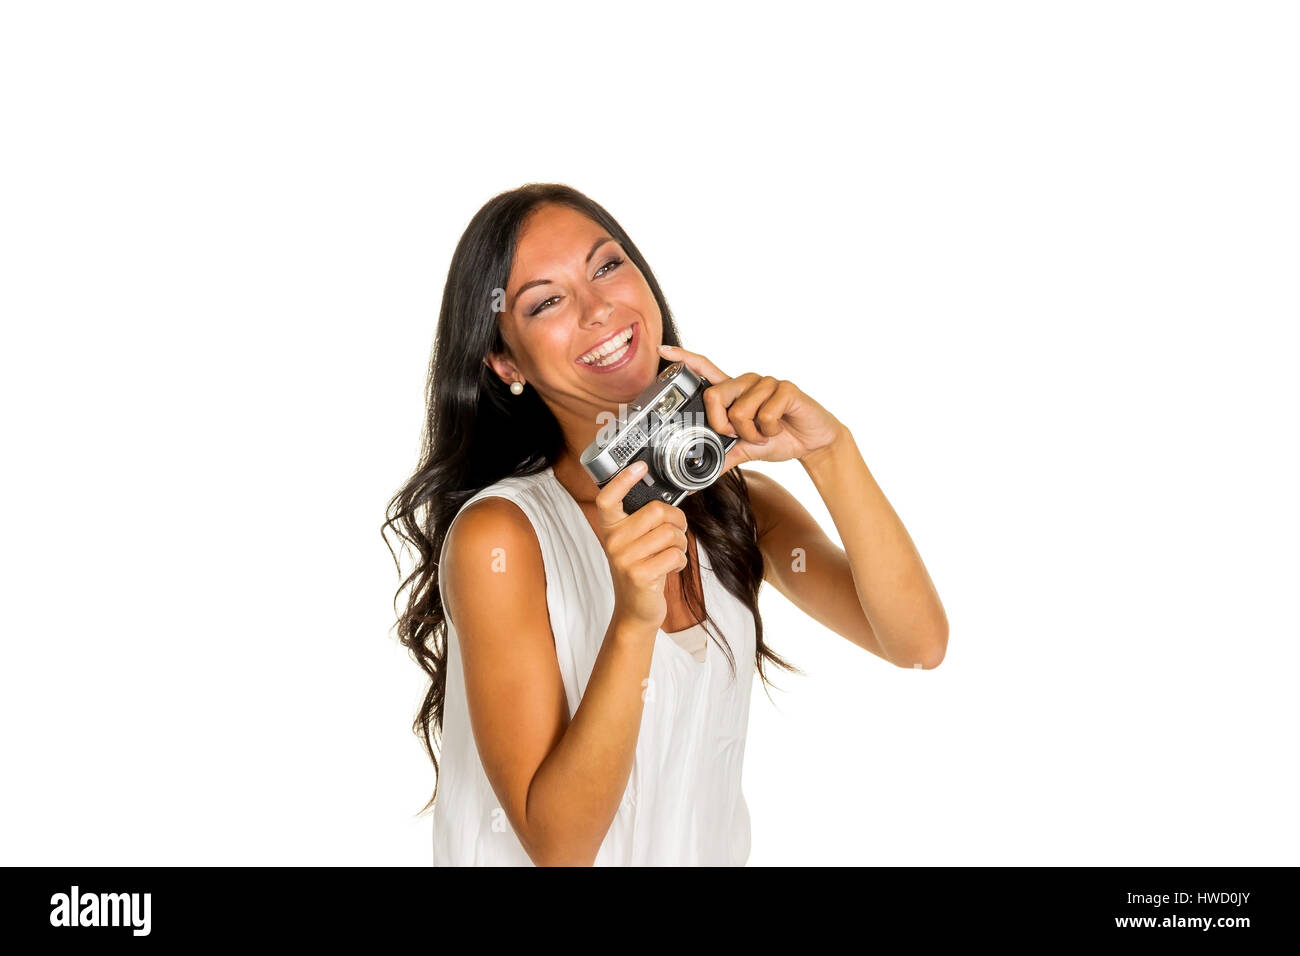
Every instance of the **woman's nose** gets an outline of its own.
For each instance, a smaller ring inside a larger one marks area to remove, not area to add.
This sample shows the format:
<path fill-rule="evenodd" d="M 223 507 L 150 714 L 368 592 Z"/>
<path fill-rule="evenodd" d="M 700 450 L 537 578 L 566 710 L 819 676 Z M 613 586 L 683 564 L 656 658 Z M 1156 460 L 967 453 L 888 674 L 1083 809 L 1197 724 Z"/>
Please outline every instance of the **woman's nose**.
<path fill-rule="evenodd" d="M 608 324 L 611 319 L 615 305 L 597 294 L 591 294 L 583 304 L 582 313 L 582 326 L 601 325 Z"/>

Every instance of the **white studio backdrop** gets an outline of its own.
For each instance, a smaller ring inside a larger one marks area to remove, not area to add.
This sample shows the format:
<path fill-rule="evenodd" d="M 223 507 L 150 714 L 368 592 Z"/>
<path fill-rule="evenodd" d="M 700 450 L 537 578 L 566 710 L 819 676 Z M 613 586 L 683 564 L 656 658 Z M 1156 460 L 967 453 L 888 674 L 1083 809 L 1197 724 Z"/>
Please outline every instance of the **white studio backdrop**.
<path fill-rule="evenodd" d="M 607 206 L 650 260 L 687 345 L 724 368 L 789 378 L 845 422 L 925 560 L 951 621 L 949 654 L 936 671 L 896 669 L 819 626 L 767 586 L 760 601 L 768 640 L 808 675 L 776 674 L 775 706 L 755 682 L 745 772 L 755 864 L 1279 865 L 1296 863 L 1296 393 L 1300 198 L 1295 7 L 1268 3 L 551 4 L 232 3 L 6 4 L 0 13 L 3 474 L 3 863 L 41 865 L 428 864 L 432 768 L 410 727 L 425 679 L 391 631 L 397 574 L 379 533 L 385 502 L 415 466 L 433 327 L 451 252 L 470 216 L 494 194 L 530 181 L 565 181 Z M 786 485 L 835 534 L 826 510 L 797 462 L 758 466 Z"/>

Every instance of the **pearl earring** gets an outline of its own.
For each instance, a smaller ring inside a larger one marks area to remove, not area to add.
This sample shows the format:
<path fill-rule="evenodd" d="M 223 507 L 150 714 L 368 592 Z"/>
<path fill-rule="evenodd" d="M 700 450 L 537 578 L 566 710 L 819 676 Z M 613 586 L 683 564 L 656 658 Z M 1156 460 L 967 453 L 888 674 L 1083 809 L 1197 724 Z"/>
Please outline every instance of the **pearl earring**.
<path fill-rule="evenodd" d="M 510 391 L 517 396 L 523 393 L 524 385 L 521 381 L 514 381 L 510 386 Z"/>

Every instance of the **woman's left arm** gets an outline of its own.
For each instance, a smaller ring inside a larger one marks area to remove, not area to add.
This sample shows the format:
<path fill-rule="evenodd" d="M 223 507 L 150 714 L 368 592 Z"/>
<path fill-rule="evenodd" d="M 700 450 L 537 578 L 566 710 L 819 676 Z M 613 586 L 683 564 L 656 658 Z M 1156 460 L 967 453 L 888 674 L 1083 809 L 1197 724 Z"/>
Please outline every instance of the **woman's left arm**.
<path fill-rule="evenodd" d="M 843 543 L 858 600 L 887 659 L 901 667 L 936 668 L 947 653 L 948 623 L 941 601 L 910 535 L 872 476 L 849 430 L 841 425 L 842 431 L 829 445 L 806 454 L 799 459 L 825 503 Z"/>
<path fill-rule="evenodd" d="M 727 453 L 724 471 L 747 461 L 799 460 L 818 490 L 845 545 L 843 550 L 833 545 L 802 506 L 776 482 L 760 475 L 756 495 L 750 495 L 763 522 L 765 561 L 769 563 L 769 576 L 796 605 L 835 630 L 901 667 L 936 668 L 946 653 L 949 626 L 943 606 L 911 538 L 871 474 L 848 428 L 792 383 L 751 372 L 731 379 L 703 355 L 665 346 L 662 353 L 671 360 L 682 361 L 711 382 L 703 398 L 710 426 L 717 432 L 740 438 Z M 812 571 L 786 575 L 778 562 L 784 562 L 792 544 L 812 552 Z M 850 580 L 867 627 L 855 627 L 842 605 L 844 591 Z"/>

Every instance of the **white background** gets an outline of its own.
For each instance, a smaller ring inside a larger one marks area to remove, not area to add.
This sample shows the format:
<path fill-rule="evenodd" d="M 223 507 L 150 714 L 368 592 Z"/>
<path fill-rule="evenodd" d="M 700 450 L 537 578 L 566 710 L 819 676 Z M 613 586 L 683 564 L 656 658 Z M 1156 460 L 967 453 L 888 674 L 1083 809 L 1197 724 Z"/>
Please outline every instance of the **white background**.
<path fill-rule="evenodd" d="M 1288 3 L 1091 3 L 724 4 L 7 4 L 0 15 L 0 291 L 3 313 L 3 863 L 13 864 L 428 864 L 432 768 L 410 727 L 425 679 L 391 631 L 397 574 L 379 533 L 385 503 L 416 465 L 425 373 L 450 252 L 472 214 L 494 194 L 530 181 L 566 181 L 607 206 L 649 258 L 688 346 L 734 375 L 752 370 L 792 380 L 845 422 L 924 558 L 951 620 L 948 656 L 936 671 L 896 669 L 821 627 L 767 586 L 760 601 L 769 641 L 809 673 L 777 676 L 776 706 L 755 683 L 744 785 L 753 818 L 752 864 L 1296 864 L 1296 358 L 1300 249 L 1298 16 Z M 833 532 L 829 516 L 799 464 L 765 465 Z"/>

